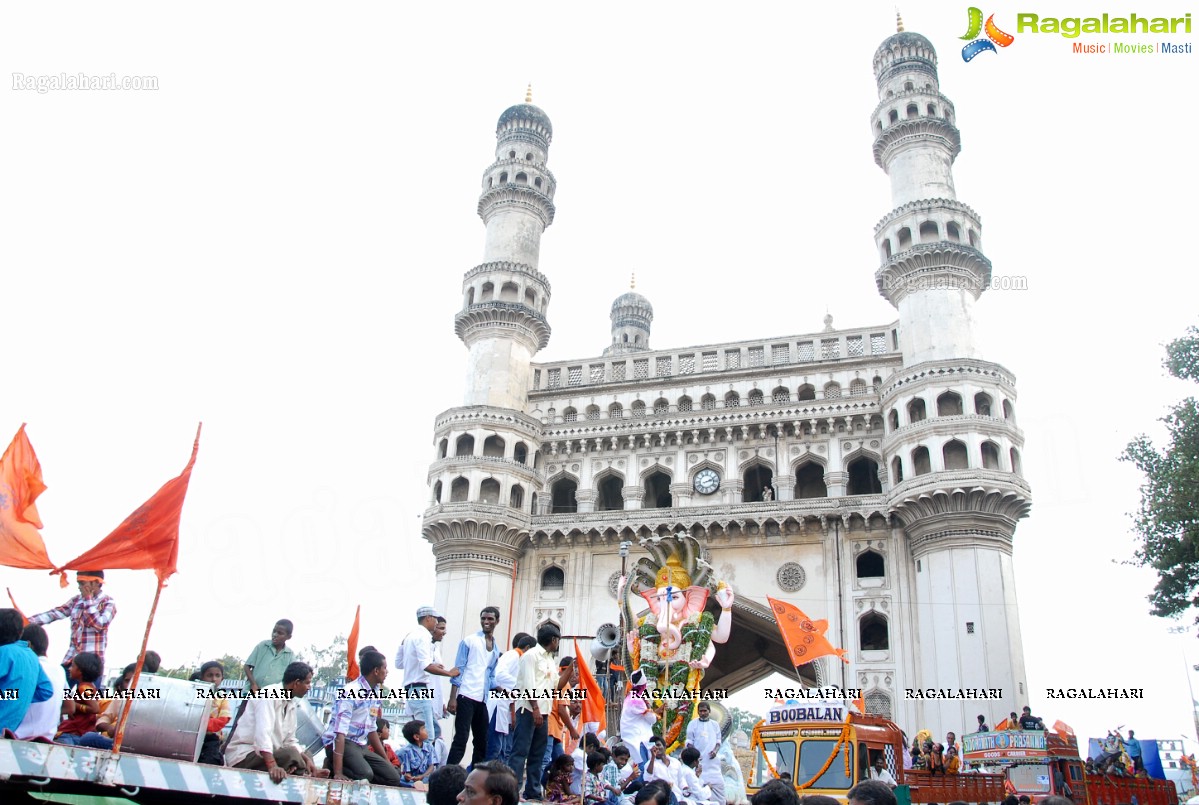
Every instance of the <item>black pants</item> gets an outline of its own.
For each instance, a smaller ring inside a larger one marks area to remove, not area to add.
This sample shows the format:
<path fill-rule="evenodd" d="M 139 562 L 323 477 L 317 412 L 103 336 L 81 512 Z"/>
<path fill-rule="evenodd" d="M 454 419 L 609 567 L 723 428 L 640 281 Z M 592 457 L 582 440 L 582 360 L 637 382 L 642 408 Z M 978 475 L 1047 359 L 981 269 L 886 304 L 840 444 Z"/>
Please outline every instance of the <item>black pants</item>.
<path fill-rule="evenodd" d="M 400 786 L 400 775 L 396 768 L 385 757 L 381 757 L 365 747 L 347 739 L 344 743 L 344 752 L 341 772 L 348 778 L 355 780 L 364 780 L 372 783 L 393 786 Z M 326 746 L 326 767 L 332 771 L 333 745 Z"/>
<path fill-rule="evenodd" d="M 488 720 L 486 704 L 459 694 L 456 700 L 455 732 L 447 760 L 447 765 L 457 765 L 464 756 L 468 730 L 472 738 L 472 766 L 483 762 L 486 756 L 488 728 Z"/>

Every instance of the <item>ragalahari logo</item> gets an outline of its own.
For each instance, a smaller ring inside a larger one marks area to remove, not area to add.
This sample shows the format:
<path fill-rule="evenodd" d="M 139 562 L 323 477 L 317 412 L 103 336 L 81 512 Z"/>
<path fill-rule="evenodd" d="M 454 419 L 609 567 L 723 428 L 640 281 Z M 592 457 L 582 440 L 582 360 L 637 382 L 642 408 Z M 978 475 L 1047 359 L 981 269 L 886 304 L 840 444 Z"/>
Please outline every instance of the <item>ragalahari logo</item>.
<path fill-rule="evenodd" d="M 982 11 L 976 7 L 969 7 L 968 12 L 969 19 L 967 33 L 960 38 L 964 40 L 972 40 L 962 50 L 962 57 L 965 62 L 969 62 L 977 55 L 986 51 L 997 52 L 995 46 L 1004 47 L 1011 45 L 1014 40 L 1013 36 L 999 29 L 994 22 L 994 15 L 988 16 L 984 27 Z M 980 32 L 985 32 L 986 38 L 979 38 Z"/>

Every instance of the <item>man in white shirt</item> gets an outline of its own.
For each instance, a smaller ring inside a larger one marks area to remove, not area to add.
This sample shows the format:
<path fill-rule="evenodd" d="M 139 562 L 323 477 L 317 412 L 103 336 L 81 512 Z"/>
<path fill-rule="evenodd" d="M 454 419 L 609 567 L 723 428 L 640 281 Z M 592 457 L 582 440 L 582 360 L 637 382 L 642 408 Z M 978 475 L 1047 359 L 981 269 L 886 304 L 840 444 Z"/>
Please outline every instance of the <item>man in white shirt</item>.
<path fill-rule="evenodd" d="M 296 736 L 299 701 L 308 693 L 312 681 L 313 669 L 305 663 L 296 661 L 286 667 L 281 684 L 263 686 L 258 693 L 260 697 L 248 700 L 247 707 L 235 729 L 224 752 L 225 765 L 245 769 L 267 771 L 272 781 L 279 784 L 289 773 L 313 776 L 327 776 L 327 772 L 318 773 L 311 757 L 305 753 Z"/>
<path fill-rule="evenodd" d="M 645 768 L 644 777 L 645 781 L 662 780 L 670 784 L 672 792 L 678 797 L 682 787 L 682 783 L 679 773 L 682 763 L 676 760 L 672 760 L 666 753 L 664 740 L 660 737 L 655 735 L 650 740 L 650 759 Z"/>
<path fill-rule="evenodd" d="M 454 736 L 447 763 L 457 765 L 465 755 L 468 730 L 472 740 L 471 766 L 482 763 L 486 756 L 488 727 L 487 693 L 493 685 L 495 669 L 501 653 L 494 637 L 494 631 L 500 620 L 500 613 L 497 607 L 487 606 L 480 613 L 480 631 L 466 637 L 460 642 L 455 662 L 462 674 L 453 681 L 447 711 L 455 715 Z"/>
<path fill-rule="evenodd" d="M 875 757 L 873 766 L 870 770 L 869 779 L 882 782 L 893 788 L 897 785 L 896 781 L 889 771 L 886 767 L 883 756 L 881 754 Z"/>
<path fill-rule="evenodd" d="M 418 626 L 405 637 L 396 658 L 396 666 L 403 670 L 408 718 L 423 721 L 436 732 L 441 702 L 435 702 L 431 697 L 437 692 L 431 684 L 433 675 L 453 678 L 459 675 L 458 669 L 445 669 L 435 658 L 432 636 L 440 616 L 433 607 L 424 606 L 416 611 Z"/>
<path fill-rule="evenodd" d="M 510 765 L 519 782 L 525 777 L 523 799 L 542 800 L 541 777 L 548 732 L 548 716 L 554 704 L 554 690 L 558 677 L 558 664 L 554 656 L 559 649 L 560 633 L 558 627 L 548 623 L 538 628 L 536 646 L 524 653 L 520 661 L 515 689 L 526 696 L 517 700 L 513 746 Z"/>
<path fill-rule="evenodd" d="M 53 741 L 60 721 L 65 689 L 68 683 L 62 665 L 47 658 L 48 644 L 48 636 L 43 627 L 35 624 L 30 624 L 24 628 L 20 639 L 26 641 L 36 656 L 40 665 L 54 688 L 51 698 L 43 702 L 33 702 L 30 706 L 15 732 L 17 738 L 23 740 L 42 738 Z"/>
<path fill-rule="evenodd" d="M 686 733 L 686 745 L 694 748 L 700 752 L 701 770 L 700 778 L 711 790 L 713 802 L 725 803 L 724 779 L 717 756 L 721 745 L 721 733 L 719 724 L 710 718 L 710 703 L 701 701 L 697 707 L 699 719 L 693 719 L 688 725 Z"/>
<path fill-rule="evenodd" d="M 680 789 L 675 795 L 681 802 L 694 803 L 715 803 L 713 791 L 710 786 L 701 781 L 700 776 L 705 770 L 702 764 L 699 751 L 690 745 L 682 750 L 677 764 Z M 713 759 L 711 763 L 719 763 Z M 725 805 L 721 800 L 720 805 Z M 695 771 L 699 768 L 699 774 Z"/>
<path fill-rule="evenodd" d="M 647 679 L 645 673 L 638 668 L 629 676 L 631 689 L 625 698 L 622 706 L 620 722 L 620 735 L 622 742 L 630 748 L 633 761 L 643 770 L 650 759 L 650 740 L 653 734 L 653 725 L 663 710 L 662 706 L 656 709 L 652 708 L 647 692 Z"/>
<path fill-rule="evenodd" d="M 514 703 L 509 699 L 495 695 L 500 691 L 509 691 L 515 688 L 520 659 L 524 652 L 536 645 L 536 639 L 522 631 L 513 638 L 511 650 L 503 653 L 496 664 L 492 688 L 488 691 L 487 706 L 489 724 L 486 761 L 499 760 L 506 764 L 509 762 L 512 748 L 512 731 Z"/>

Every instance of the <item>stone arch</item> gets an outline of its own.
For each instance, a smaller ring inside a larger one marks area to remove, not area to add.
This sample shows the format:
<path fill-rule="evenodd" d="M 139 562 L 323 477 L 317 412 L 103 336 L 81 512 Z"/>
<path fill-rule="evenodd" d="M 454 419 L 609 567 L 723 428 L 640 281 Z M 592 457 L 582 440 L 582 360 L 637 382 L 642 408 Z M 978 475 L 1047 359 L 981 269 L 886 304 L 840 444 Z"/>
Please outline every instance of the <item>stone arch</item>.
<path fill-rule="evenodd" d="M 824 399 L 836 399 L 841 398 L 842 394 L 841 387 L 837 382 L 833 381 L 828 383 L 824 386 Z"/>
<path fill-rule="evenodd" d="M 761 406 L 764 402 L 764 393 L 759 389 L 754 388 L 749 391 L 747 397 L 747 403 L 751 406 Z"/>
<path fill-rule="evenodd" d="M 712 394 L 708 393 L 703 395 L 701 398 L 701 410 L 714 410 L 716 406 L 716 397 Z"/>
<path fill-rule="evenodd" d="M 469 434 L 463 434 L 456 439 L 455 446 L 455 455 L 460 457 L 465 456 L 473 456 L 475 441 L 473 436 Z"/>
<path fill-rule="evenodd" d="M 576 422 L 578 418 L 577 409 L 572 406 L 569 406 L 563 410 L 562 417 L 562 422 Z"/>
<path fill-rule="evenodd" d="M 467 502 L 469 499 L 469 490 L 470 484 L 467 478 L 460 476 L 451 481 L 450 494 L 450 503 L 461 502 Z"/>
<path fill-rule="evenodd" d="M 936 222 L 928 220 L 921 223 L 919 227 L 919 234 L 921 242 L 934 242 L 940 240 L 939 229 Z"/>
<path fill-rule="evenodd" d="M 514 461 L 521 464 L 527 464 L 528 456 L 528 447 L 526 443 L 521 440 L 514 445 L 513 456 Z"/>
<path fill-rule="evenodd" d="M 596 475 L 596 511 L 612 511 L 623 510 L 625 506 L 623 491 L 625 480 L 623 474 L 611 469 L 607 469 Z"/>
<path fill-rule="evenodd" d="M 778 386 L 771 391 L 771 401 L 775 403 L 786 403 L 790 401 L 790 392 L 788 388 L 784 386 Z"/>
<path fill-rule="evenodd" d="M 642 484 L 644 494 L 642 508 L 648 509 L 655 508 L 671 508 L 673 504 L 673 498 L 670 489 L 672 476 L 667 468 L 655 464 L 641 474 Z"/>
<path fill-rule="evenodd" d="M 1014 407 L 1010 401 L 1005 398 L 1002 402 L 1002 407 L 1003 419 L 1015 421 L 1015 416 Z"/>
<path fill-rule="evenodd" d="M 816 397 L 814 384 L 805 383 L 798 388 L 796 394 L 797 401 L 814 400 Z"/>
<path fill-rule="evenodd" d="M 608 417 L 614 419 L 619 419 L 623 418 L 623 407 L 621 403 L 617 402 L 613 402 L 608 409 Z"/>
<path fill-rule="evenodd" d="M 487 437 L 484 442 L 483 449 L 483 456 L 492 457 L 504 457 L 506 444 L 504 439 L 498 435 L 493 434 Z"/>
<path fill-rule="evenodd" d="M 677 410 L 680 412 L 688 412 L 692 411 L 693 407 L 692 399 L 688 396 L 684 395 L 679 398 L 677 402 Z"/>
<path fill-rule="evenodd" d="M 991 441 L 984 441 L 981 445 L 981 456 L 983 469 L 994 470 L 1002 470 L 1000 459 L 1000 450 L 998 445 Z"/>
<path fill-rule="evenodd" d="M 442 490 L 443 486 L 441 481 L 439 480 L 433 484 L 433 499 L 435 503 L 440 504 L 441 502 Z"/>
<path fill-rule="evenodd" d="M 669 411 L 669 401 L 663 397 L 659 397 L 653 404 L 653 411 L 655 415 L 666 415 Z"/>
<path fill-rule="evenodd" d="M 500 482 L 494 478 L 490 477 L 481 481 L 479 495 L 479 502 L 483 504 L 492 505 L 499 505 L 500 492 L 501 490 Z"/>
<path fill-rule="evenodd" d="M 774 473 L 772 465 L 760 456 L 756 456 L 741 464 L 742 485 L 742 503 L 763 502 L 766 488 L 770 488 L 772 497 L 778 498 L 775 494 Z"/>
<path fill-rule="evenodd" d="M 1011 465 L 1011 471 L 1018 475 L 1022 475 L 1022 468 L 1019 450 L 1014 447 L 1009 450 Z"/>
<path fill-rule="evenodd" d="M 957 470 L 969 468 L 968 452 L 965 443 L 957 439 L 951 439 L 942 446 L 942 453 L 945 470 Z"/>
<path fill-rule="evenodd" d="M 899 416 L 896 409 L 892 408 L 888 414 L 888 424 L 891 431 L 896 431 L 899 427 Z"/>
<path fill-rule="evenodd" d="M 913 423 L 922 421 L 927 417 L 926 404 L 923 398 L 917 397 L 907 403 L 908 422 Z"/>
<path fill-rule="evenodd" d="M 931 472 L 931 463 L 929 450 L 926 446 L 920 445 L 913 450 L 911 454 L 911 458 L 914 476 L 919 476 Z"/>
<path fill-rule="evenodd" d="M 897 484 L 903 481 L 902 459 L 897 456 L 892 459 L 891 466 L 891 478 L 890 478 L 892 485 Z"/>
<path fill-rule="evenodd" d="M 551 495 L 551 513 L 577 513 L 577 501 L 578 479 L 566 472 L 561 472 L 552 479 L 549 483 Z"/>
<path fill-rule="evenodd" d="M 859 646 L 862 651 L 884 651 L 889 650 L 889 623 L 887 617 L 875 610 L 870 610 L 861 617 L 858 622 L 859 630 Z"/>
<path fill-rule="evenodd" d="M 949 241 L 961 243 L 961 238 L 960 229 L 956 222 L 951 221 L 946 224 L 946 234 Z"/>
<path fill-rule="evenodd" d="M 955 391 L 946 391 L 938 396 L 936 400 L 937 416 L 958 416 L 964 413 L 962 396 Z"/>
<path fill-rule="evenodd" d="M 438 448 L 438 458 L 443 459 L 447 457 L 448 451 L 448 445 L 449 443 L 447 437 L 440 440 Z"/>
<path fill-rule="evenodd" d="M 910 249 L 912 245 L 912 233 L 909 227 L 901 227 L 897 233 L 899 251 Z"/>
<path fill-rule="evenodd" d="M 537 308 L 537 300 L 536 293 L 531 289 L 526 289 L 524 295 L 524 301 L 525 305 L 536 310 Z"/>
<path fill-rule="evenodd" d="M 514 484 L 510 490 L 509 503 L 509 507 L 520 511 L 523 507 L 524 495 L 524 489 L 522 485 L 518 484 Z"/>
<path fill-rule="evenodd" d="M 867 453 L 862 449 L 844 458 L 847 476 L 846 495 L 881 494 L 882 490 L 879 478 L 880 457 Z"/>
<path fill-rule="evenodd" d="M 740 406 L 740 397 L 737 391 L 730 391 L 725 395 L 724 404 L 725 408 L 735 408 Z"/>
<path fill-rule="evenodd" d="M 860 396 L 868 394 L 869 388 L 866 381 L 860 378 L 856 378 L 849 383 L 849 396 Z"/>
<path fill-rule="evenodd" d="M 495 288 L 494 283 L 487 281 L 481 287 L 480 302 L 486 302 L 493 300 L 495 293 Z"/>
<path fill-rule="evenodd" d="M 519 288 L 515 282 L 507 281 L 502 284 L 499 297 L 501 301 L 514 302 L 518 302 L 520 298 L 520 293 Z"/>
<path fill-rule="evenodd" d="M 979 392 L 975 394 L 974 401 L 975 413 L 982 416 L 992 416 L 993 398 L 988 394 L 984 392 Z"/>
<path fill-rule="evenodd" d="M 822 462 L 814 457 L 807 456 L 794 464 L 795 490 L 795 499 L 814 499 L 828 497 L 828 491 L 825 479 L 826 468 Z"/>
<path fill-rule="evenodd" d="M 634 400 L 631 406 L 631 414 L 633 418 L 645 418 L 646 406 L 643 400 Z"/>
<path fill-rule="evenodd" d="M 601 411 L 598 405 L 589 405 L 586 409 L 585 415 L 588 420 L 600 419 Z"/>
<path fill-rule="evenodd" d="M 560 591 L 565 589 L 565 573 L 564 569 L 557 565 L 550 565 L 541 572 L 539 580 L 539 589 L 542 591 Z"/>

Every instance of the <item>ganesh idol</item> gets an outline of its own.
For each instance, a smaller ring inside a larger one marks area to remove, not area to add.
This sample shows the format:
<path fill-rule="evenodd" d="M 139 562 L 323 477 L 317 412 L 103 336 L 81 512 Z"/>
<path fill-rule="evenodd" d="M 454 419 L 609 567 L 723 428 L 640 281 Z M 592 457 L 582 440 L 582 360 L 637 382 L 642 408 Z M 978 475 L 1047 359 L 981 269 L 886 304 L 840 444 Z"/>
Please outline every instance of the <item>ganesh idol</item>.
<path fill-rule="evenodd" d="M 715 656 L 716 644 L 726 643 L 731 633 L 733 592 L 724 582 L 712 579 L 710 565 L 704 560 L 702 546 L 690 534 L 642 539 L 641 544 L 650 555 L 636 562 L 627 585 L 621 579 L 620 598 L 625 609 L 625 623 L 635 625 L 625 634 L 630 655 L 629 672 L 640 669 L 647 679 L 651 692 L 686 689 L 690 694 L 700 691 L 704 672 Z M 696 700 L 660 695 L 655 704 L 665 703 L 665 711 L 653 730 L 663 738 L 670 752 L 685 739 L 687 725 L 695 713 Z M 649 607 L 649 614 L 636 618 L 626 589 L 640 595 Z M 720 606 L 719 619 L 705 609 L 711 594 Z"/>

